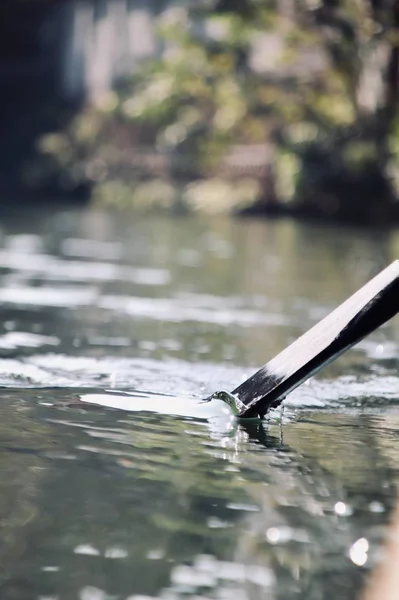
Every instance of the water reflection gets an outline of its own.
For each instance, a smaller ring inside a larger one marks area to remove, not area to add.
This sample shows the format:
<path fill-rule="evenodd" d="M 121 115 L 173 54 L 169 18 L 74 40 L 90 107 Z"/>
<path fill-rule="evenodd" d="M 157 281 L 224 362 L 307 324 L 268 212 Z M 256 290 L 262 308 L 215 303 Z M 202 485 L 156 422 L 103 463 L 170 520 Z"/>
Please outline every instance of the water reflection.
<path fill-rule="evenodd" d="M 144 597 L 238 599 L 353 598 L 377 557 L 397 487 L 398 374 L 398 322 L 391 323 L 289 397 L 282 424 L 278 413 L 263 425 L 234 423 L 229 416 L 198 412 L 199 400 L 217 389 L 232 389 L 393 258 L 398 236 L 322 229 L 290 223 L 151 219 L 92 212 L 37 213 L 4 219 L 0 239 L 0 299 L 3 327 L 0 333 L 0 376 L 2 412 L 0 443 L 0 563 L 0 596 L 6 600 L 31 598 L 128 599 Z"/>
<path fill-rule="evenodd" d="M 362 572 L 352 567 L 364 558 L 363 567 L 372 566 L 382 536 L 385 513 L 373 510 L 372 501 L 389 508 L 394 500 L 394 463 L 386 449 L 372 445 L 363 465 L 358 454 L 341 445 L 341 430 L 344 426 L 353 449 L 359 446 L 364 435 L 373 440 L 381 438 L 377 419 L 359 426 L 350 418 L 333 414 L 305 413 L 283 424 L 283 442 L 279 424 L 238 426 L 227 438 L 224 432 L 209 431 L 203 419 L 97 408 L 91 411 L 73 404 L 74 393 L 41 390 L 40 394 L 26 391 L 17 396 L 5 391 L 2 398 L 9 408 L 6 419 L 8 436 L 2 431 L 0 451 L 6 460 L 0 463 L 3 497 L 7 497 L 17 484 L 25 490 L 12 501 L 13 513 L 22 519 L 7 519 L 8 536 L 3 536 L 5 551 L 12 565 L 3 576 L 1 598 L 23 598 L 29 588 L 33 597 L 81 598 L 91 590 L 101 590 L 103 597 L 128 598 L 140 594 L 152 597 L 175 598 L 205 594 L 209 597 L 276 598 L 327 597 L 332 588 L 343 598 L 350 598 L 362 579 Z M 9 436 L 23 429 L 30 432 L 22 444 L 19 436 L 13 444 Z M 322 438 L 329 439 L 329 459 L 326 455 Z M 14 477 L 6 477 L 10 461 L 14 468 Z M 15 408 L 23 406 L 24 422 Z M 26 515 L 27 493 L 31 508 Z M 364 478 L 349 476 L 362 473 Z"/>

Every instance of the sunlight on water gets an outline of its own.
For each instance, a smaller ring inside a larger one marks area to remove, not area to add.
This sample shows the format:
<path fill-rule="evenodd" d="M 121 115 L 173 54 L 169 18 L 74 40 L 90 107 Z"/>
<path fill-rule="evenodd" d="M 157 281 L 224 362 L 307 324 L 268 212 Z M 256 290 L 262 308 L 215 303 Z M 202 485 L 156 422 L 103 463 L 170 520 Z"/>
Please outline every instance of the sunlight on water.
<path fill-rule="evenodd" d="M 116 393 L 94 394 L 85 394 L 80 397 L 81 402 L 132 412 L 149 412 L 202 419 L 209 419 L 221 417 L 229 423 L 233 417 L 231 409 L 225 403 L 220 400 L 213 400 L 209 402 L 205 402 L 196 398 L 169 396 L 136 392 L 126 392 L 122 394 L 115 392 Z"/>
<path fill-rule="evenodd" d="M 148 317 L 156 320 L 180 322 L 189 321 L 220 324 L 225 326 L 237 323 L 246 326 L 257 324 L 270 325 L 281 325 L 286 323 L 287 319 L 280 315 L 266 314 L 259 312 L 242 309 L 236 310 L 232 308 L 226 310 L 226 304 L 232 304 L 231 300 L 223 302 L 223 307 L 220 299 L 214 298 L 212 303 L 207 296 L 205 303 L 202 297 L 198 295 L 186 298 L 158 299 L 104 296 L 99 304 L 101 308 L 123 312 L 136 316 Z"/>
<path fill-rule="evenodd" d="M 378 559 L 391 509 L 396 503 L 399 417 L 398 396 L 398 323 L 392 322 L 287 397 L 283 416 L 278 409 L 263 421 L 238 421 L 222 401 L 201 402 L 215 390 L 232 390 L 393 258 L 389 235 L 341 232 L 290 223 L 276 222 L 134 218 L 90 211 L 36 212 L 4 220 L 0 240 L 0 300 L 3 328 L 0 332 L 0 375 L 2 418 L 0 424 L 0 594 L 1 600 L 51 599 L 107 600 L 184 599 L 235 600 L 353 599 Z"/>

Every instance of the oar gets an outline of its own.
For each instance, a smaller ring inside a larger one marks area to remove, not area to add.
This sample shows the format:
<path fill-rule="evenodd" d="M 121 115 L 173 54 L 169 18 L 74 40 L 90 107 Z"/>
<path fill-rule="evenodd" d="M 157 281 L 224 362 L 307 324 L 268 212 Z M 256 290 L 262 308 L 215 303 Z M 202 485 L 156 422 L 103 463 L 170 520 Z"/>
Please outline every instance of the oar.
<path fill-rule="evenodd" d="M 287 394 L 327 364 L 331 362 L 399 312 L 399 259 L 387 267 L 326 317 L 295 341 L 229 394 L 225 392 L 217 392 L 209 398 L 224 398 L 233 408 L 239 418 L 262 417 L 271 409 L 278 406 Z"/>

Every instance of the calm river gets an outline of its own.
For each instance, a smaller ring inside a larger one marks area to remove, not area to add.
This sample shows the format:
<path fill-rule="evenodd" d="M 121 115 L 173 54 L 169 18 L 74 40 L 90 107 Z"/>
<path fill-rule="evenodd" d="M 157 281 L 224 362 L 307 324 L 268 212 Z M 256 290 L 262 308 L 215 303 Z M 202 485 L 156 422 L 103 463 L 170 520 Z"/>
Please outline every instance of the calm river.
<path fill-rule="evenodd" d="M 201 413 L 196 402 L 217 389 L 230 390 L 333 308 L 399 254 L 399 234 L 355 232 L 288 222 L 142 217 L 91 211 L 27 212 L 2 217 L 0 228 L 0 395 L 0 600 L 146 600 L 150 599 L 287 600 L 361 599 L 360 592 L 379 558 L 391 511 L 396 503 L 399 456 L 399 319 L 394 320 L 288 397 L 282 423 L 279 411 L 262 427 L 242 427 L 225 415 Z"/>

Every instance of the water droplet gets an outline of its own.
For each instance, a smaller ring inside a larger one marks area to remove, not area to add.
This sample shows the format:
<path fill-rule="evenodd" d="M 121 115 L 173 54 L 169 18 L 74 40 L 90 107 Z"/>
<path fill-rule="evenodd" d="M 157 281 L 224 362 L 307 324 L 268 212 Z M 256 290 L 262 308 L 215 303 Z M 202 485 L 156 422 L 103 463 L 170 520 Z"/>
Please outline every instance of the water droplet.
<path fill-rule="evenodd" d="M 353 514 L 352 508 L 347 504 L 341 501 L 340 501 L 335 504 L 334 509 L 335 513 L 340 516 L 349 516 Z"/>
<path fill-rule="evenodd" d="M 349 551 L 349 556 L 353 563 L 358 566 L 362 566 L 366 563 L 368 558 L 367 554 L 369 549 L 369 544 L 367 538 L 359 538 L 351 547 Z"/>
<path fill-rule="evenodd" d="M 377 501 L 373 501 L 369 503 L 369 508 L 370 512 L 377 513 L 381 513 L 385 512 L 385 507 L 381 502 Z"/>
<path fill-rule="evenodd" d="M 267 530 L 266 535 L 267 538 L 270 543 L 275 544 L 279 542 L 280 540 L 280 533 L 279 529 L 275 527 L 272 527 Z"/>
<path fill-rule="evenodd" d="M 272 527 L 267 530 L 266 535 L 267 540 L 272 544 L 285 543 L 289 541 L 293 538 L 293 531 L 290 527 L 284 526 L 278 527 Z"/>
<path fill-rule="evenodd" d="M 76 554 L 98 556 L 101 554 L 100 553 L 97 549 L 92 546 L 88 544 L 82 544 L 75 547 L 74 552 Z"/>

